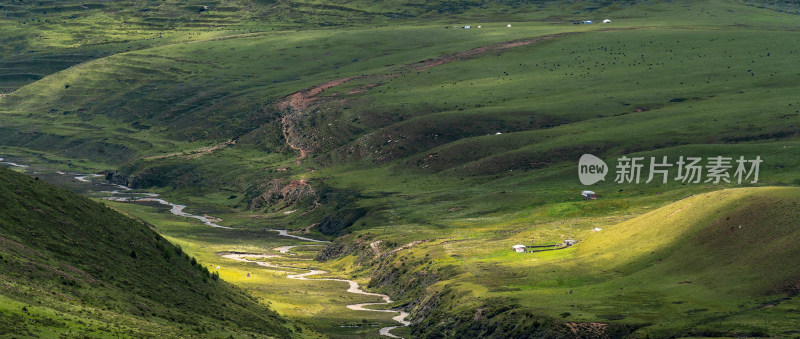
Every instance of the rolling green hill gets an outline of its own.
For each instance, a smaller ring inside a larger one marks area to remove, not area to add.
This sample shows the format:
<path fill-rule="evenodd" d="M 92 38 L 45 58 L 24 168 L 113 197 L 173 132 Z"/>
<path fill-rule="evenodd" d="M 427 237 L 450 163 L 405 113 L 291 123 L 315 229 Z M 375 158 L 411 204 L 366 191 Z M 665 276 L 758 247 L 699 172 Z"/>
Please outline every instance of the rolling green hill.
<path fill-rule="evenodd" d="M 524 337 L 542 335 L 571 337 L 580 334 L 588 337 L 626 335 L 641 337 L 791 336 L 796 334 L 798 317 L 798 271 L 795 264 L 800 254 L 797 250 L 799 189 L 775 187 L 731 189 L 692 196 L 626 221 L 604 225 L 601 231 L 590 231 L 585 224 L 575 228 L 576 218 L 560 219 L 570 231 L 581 241 L 577 245 L 563 250 L 528 253 L 514 253 L 508 250 L 512 244 L 532 237 L 553 243 L 551 223 L 536 224 L 512 236 L 497 238 L 495 233 L 481 228 L 471 237 L 426 243 L 403 256 L 406 264 L 422 261 L 422 265 L 414 265 L 398 279 L 406 282 L 426 271 L 440 271 L 455 263 L 447 258 L 467 257 L 471 260 L 455 264 L 462 273 L 438 283 L 426 300 L 418 304 L 417 310 L 424 314 L 415 334 L 421 337 L 454 336 L 477 336 Z"/>
<path fill-rule="evenodd" d="M 548 0 L 524 2 L 506 1 L 384 1 L 342 0 L 338 1 L 248 0 L 220 1 L 176 0 L 155 1 L 141 0 L 108 1 L 41 0 L 37 1 L 7 1 L 0 5 L 0 21 L 3 25 L 0 65 L 0 90 L 9 91 L 53 73 L 83 62 L 105 56 L 157 46 L 185 43 L 245 34 L 262 34 L 267 32 L 354 27 L 396 26 L 412 22 L 446 21 L 451 23 L 466 19 L 481 21 L 563 20 L 572 15 L 590 13 L 604 13 L 626 8 L 638 2 L 626 2 L 609 6 L 607 1 L 591 1 L 579 3 L 564 3 Z M 766 6 L 793 11 L 794 7 L 771 3 Z"/>
<path fill-rule="evenodd" d="M 788 336 L 797 334 L 796 262 L 796 186 L 800 185 L 800 46 L 798 6 L 794 1 L 439 1 L 131 1 L 68 2 L 13 2 L 0 7 L 4 44 L 0 69 L 0 156 L 54 170 L 99 173 L 114 183 L 155 192 L 198 213 L 210 213 L 240 232 L 210 231 L 163 216 L 150 206 L 113 204 L 158 226 L 170 240 L 181 243 L 204 264 L 220 262 L 216 252 L 238 250 L 270 252 L 280 239 L 263 240 L 270 228 L 285 228 L 334 241 L 309 264 L 310 252 L 285 262 L 356 279 L 398 300 L 392 305 L 412 312 L 412 334 L 423 337 L 628 336 Z M 762 160 L 758 181 L 681 183 L 672 167 L 667 181 L 641 182 L 615 182 L 614 169 L 622 156 L 662 159 L 730 157 Z M 319 306 L 296 295 L 285 296 L 275 272 L 260 285 L 242 278 L 247 266 L 227 276 L 260 296 L 281 295 L 280 310 L 333 337 L 365 334 L 346 334 L 331 290 L 323 290 Z M 588 188 L 577 180 L 577 160 L 586 152 L 604 159 L 611 169 L 605 180 Z M 511 245 L 553 245 L 571 237 L 580 241 L 569 249 L 516 255 Z M 600 194 L 597 201 L 580 201 L 580 191 L 589 188 Z M 172 331 L 180 321 L 160 316 Z M 305 315 L 297 309 L 313 309 L 320 314 Z"/>
<path fill-rule="evenodd" d="M 0 167 L 0 261 L 2 279 L 0 295 L 0 337 L 47 337 L 70 336 L 107 337 L 175 337 L 191 335 L 214 337 L 253 335 L 284 338 L 290 336 L 291 326 L 260 302 L 222 281 L 177 247 L 168 242 L 147 225 L 120 214 L 101 204 L 30 177 Z"/>

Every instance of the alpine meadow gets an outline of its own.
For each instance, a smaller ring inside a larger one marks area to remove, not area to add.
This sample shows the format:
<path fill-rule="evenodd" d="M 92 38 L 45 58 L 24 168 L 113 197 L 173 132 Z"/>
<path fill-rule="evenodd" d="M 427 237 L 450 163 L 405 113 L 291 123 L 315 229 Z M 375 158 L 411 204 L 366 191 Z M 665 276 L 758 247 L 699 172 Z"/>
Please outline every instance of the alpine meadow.
<path fill-rule="evenodd" d="M 800 2 L 791 0 L 471 1 L 463 0 L 1 0 L 0 13 L 0 338 L 689 338 L 800 337 Z"/>

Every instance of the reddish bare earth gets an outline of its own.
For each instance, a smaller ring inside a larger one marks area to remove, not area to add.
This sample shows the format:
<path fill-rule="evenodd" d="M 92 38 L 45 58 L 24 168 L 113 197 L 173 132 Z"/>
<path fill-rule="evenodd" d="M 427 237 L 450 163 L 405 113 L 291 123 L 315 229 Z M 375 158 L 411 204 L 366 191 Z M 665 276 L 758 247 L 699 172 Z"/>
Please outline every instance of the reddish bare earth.
<path fill-rule="evenodd" d="M 358 75 L 332 80 L 310 88 L 296 92 L 286 96 L 277 103 L 277 107 L 288 112 L 282 119 L 282 132 L 288 146 L 300 153 L 296 160 L 296 165 L 301 165 L 303 160 L 308 156 L 309 150 L 300 146 L 297 140 L 298 136 L 292 123 L 290 116 L 305 111 L 314 104 L 320 94 L 327 90 L 353 80 L 365 78 L 373 78 L 381 80 L 397 76 L 397 74 L 386 74 L 382 75 Z M 493 52 L 500 52 L 507 49 L 528 45 L 561 36 L 567 33 L 494 44 L 452 54 L 444 55 L 403 66 L 404 68 L 425 69 Z M 351 90 L 348 94 L 358 94 L 381 84 L 377 82 Z"/>

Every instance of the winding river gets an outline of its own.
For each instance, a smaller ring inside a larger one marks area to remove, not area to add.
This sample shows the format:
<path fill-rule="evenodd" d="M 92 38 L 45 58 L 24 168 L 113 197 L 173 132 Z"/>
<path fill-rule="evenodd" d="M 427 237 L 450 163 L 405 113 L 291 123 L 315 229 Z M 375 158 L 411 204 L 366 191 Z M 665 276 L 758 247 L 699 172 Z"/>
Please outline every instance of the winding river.
<path fill-rule="evenodd" d="M 150 193 L 143 197 L 128 196 L 124 197 L 104 197 L 103 199 L 120 202 L 156 202 L 160 204 L 170 206 L 170 212 L 175 215 L 190 218 L 198 219 L 204 224 L 212 227 L 226 229 L 234 229 L 231 227 L 223 226 L 213 222 L 211 218 L 204 216 L 190 214 L 183 211 L 187 206 L 172 203 L 160 198 L 157 198 L 157 194 Z M 142 194 L 140 193 L 125 193 L 128 194 Z M 113 193 L 112 191 L 107 193 Z"/>
<path fill-rule="evenodd" d="M 389 304 L 393 302 L 388 295 L 368 292 L 362 290 L 356 281 L 343 279 L 329 278 L 308 279 L 309 276 L 327 273 L 321 270 L 309 270 L 309 272 L 298 274 L 289 274 L 286 278 L 300 280 L 321 280 L 346 282 L 350 285 L 346 292 L 357 294 L 380 297 L 384 302 L 352 304 L 347 306 L 347 308 L 358 311 L 397 313 L 399 314 L 391 319 L 401 324 L 398 326 L 390 326 L 381 328 L 378 334 L 393 338 L 401 338 L 389 332 L 393 329 L 403 326 L 409 326 L 410 322 L 404 319 L 410 314 L 404 311 L 386 310 L 375 310 L 366 308 L 364 306 Z M 175 204 L 160 198 L 158 194 L 154 193 L 122 192 L 116 191 L 102 191 L 113 195 L 102 199 L 120 202 L 156 202 L 170 207 L 170 212 L 177 216 L 197 219 L 207 226 L 224 229 L 234 229 L 234 228 L 217 224 L 212 217 L 191 214 L 184 211 L 186 205 Z M 283 269 L 294 269 L 290 267 L 279 266 L 266 261 L 250 260 L 254 258 L 265 259 L 276 257 L 281 257 L 281 255 L 242 253 L 219 253 L 220 257 L 246 262 L 254 263 L 264 267 Z M 329 241 L 314 239 L 291 234 L 287 230 L 269 229 L 282 236 L 304 241 L 320 243 L 329 243 Z M 321 245 L 294 245 L 278 247 L 274 251 L 291 256 L 290 249 L 301 246 L 325 246 Z M 78 181 L 90 183 L 92 178 L 103 177 L 100 175 L 80 175 L 73 177 Z M 125 186 L 114 185 L 127 191 L 131 189 Z"/>
<path fill-rule="evenodd" d="M 28 168 L 29 166 L 27 165 L 14 163 L 14 162 L 5 161 L 5 159 L 1 157 L 0 158 L 0 164 L 8 165 L 14 167 L 24 168 Z"/>
<path fill-rule="evenodd" d="M 377 310 L 365 308 L 365 306 L 389 304 L 393 302 L 388 295 L 376 293 L 367 292 L 361 289 L 357 282 L 352 280 L 333 278 L 321 278 L 309 279 L 310 276 L 328 273 L 327 271 L 311 269 L 307 272 L 298 274 L 289 274 L 286 278 L 300 280 L 312 280 L 333 281 L 346 282 L 349 286 L 346 292 L 356 294 L 381 297 L 382 302 L 352 304 L 345 306 L 351 310 L 362 311 L 394 313 L 400 313 L 391 319 L 401 324 L 400 326 L 392 326 L 384 327 L 379 330 L 379 334 L 385 336 L 393 338 L 402 338 L 391 333 L 390 330 L 403 326 L 409 326 L 410 322 L 405 320 L 409 314 L 403 311 L 387 310 Z M 255 258 L 265 259 L 279 257 L 283 257 L 280 255 L 276 255 L 249 253 L 233 253 L 223 252 L 217 254 L 221 257 L 238 261 L 254 263 L 264 267 L 284 269 L 297 269 L 292 267 L 287 267 L 276 265 L 266 261 L 256 260 L 251 260 Z M 287 247 L 312 246 L 314 245 L 297 245 L 295 246 L 286 246 L 273 249 L 282 253 L 290 253 Z"/>
<path fill-rule="evenodd" d="M 353 304 L 345 306 L 351 310 L 372 312 L 399 313 L 392 319 L 401 325 L 384 327 L 379 330 L 380 335 L 393 338 L 402 338 L 389 332 L 397 327 L 409 326 L 410 322 L 406 320 L 409 314 L 403 311 L 391 310 L 377 310 L 366 308 L 366 306 L 377 305 L 385 305 L 393 302 L 388 295 L 368 292 L 361 289 L 357 282 L 352 280 L 333 278 L 307 278 L 314 275 L 324 274 L 328 271 L 310 269 L 306 273 L 294 274 L 288 274 L 286 278 L 300 280 L 317 280 L 346 282 L 349 286 L 347 292 L 355 294 L 380 297 L 383 301 L 379 302 Z M 115 187 L 122 190 L 104 191 L 99 192 L 113 195 L 102 198 L 110 201 L 125 202 L 156 202 L 170 207 L 170 212 L 177 216 L 197 219 L 207 226 L 224 229 L 233 229 L 235 228 L 220 225 L 215 222 L 216 218 L 191 214 L 184 211 L 186 205 L 175 204 L 160 198 L 159 194 L 142 192 L 128 192 L 132 189 L 126 186 L 107 183 L 106 185 Z M 265 259 L 282 257 L 282 255 L 273 254 L 239 253 L 222 252 L 217 254 L 221 257 L 238 261 L 253 263 L 265 267 L 280 269 L 296 269 L 296 268 L 280 266 L 266 261 L 252 259 Z M 304 241 L 320 243 L 329 243 L 329 241 L 314 239 L 291 234 L 287 230 L 269 229 L 282 236 Z M 94 178 L 100 178 L 104 176 L 97 174 L 67 174 L 58 170 L 57 174 L 64 175 L 72 175 L 75 180 L 85 183 L 92 183 Z M 295 255 L 290 252 L 292 248 L 303 246 L 325 246 L 321 244 L 308 244 L 304 245 L 291 245 L 274 248 L 276 252 L 287 255 Z M 0 165 L 29 169 L 27 165 L 6 161 L 0 156 Z"/>
<path fill-rule="evenodd" d="M 405 320 L 409 314 L 404 311 L 367 309 L 365 306 L 389 304 L 393 302 L 388 295 L 368 292 L 361 289 L 357 282 L 352 280 L 333 278 L 322 278 L 310 279 L 306 277 L 327 273 L 327 271 L 319 270 L 309 270 L 309 272 L 298 274 L 289 274 L 286 278 L 300 280 L 317 280 L 346 282 L 350 285 L 346 292 L 357 294 L 380 297 L 384 302 L 350 304 L 347 308 L 358 311 L 397 313 L 399 314 L 392 319 L 400 324 L 400 326 L 390 326 L 381 328 L 378 334 L 393 338 L 402 338 L 391 333 L 390 330 L 403 326 L 409 326 L 410 322 Z M 219 225 L 211 221 L 209 217 L 191 214 L 183 211 L 187 206 L 172 203 L 159 198 L 157 194 L 151 193 L 131 193 L 125 192 L 126 197 L 104 197 L 108 200 L 123 202 L 146 202 L 151 201 L 170 206 L 170 212 L 175 215 L 185 217 L 198 219 L 208 226 L 226 229 L 234 228 Z M 238 261 L 254 263 L 264 267 L 283 269 L 295 269 L 291 267 L 279 266 L 266 261 L 252 260 L 252 258 L 268 259 L 283 256 L 269 254 L 218 252 L 221 257 Z M 329 241 L 314 239 L 291 234 L 286 230 L 269 229 L 282 236 L 310 242 L 329 243 Z M 295 247 L 306 246 L 325 246 L 323 245 L 292 245 L 274 248 L 276 252 L 291 255 L 290 250 Z M 131 195 L 144 195 L 144 197 L 136 197 Z"/>

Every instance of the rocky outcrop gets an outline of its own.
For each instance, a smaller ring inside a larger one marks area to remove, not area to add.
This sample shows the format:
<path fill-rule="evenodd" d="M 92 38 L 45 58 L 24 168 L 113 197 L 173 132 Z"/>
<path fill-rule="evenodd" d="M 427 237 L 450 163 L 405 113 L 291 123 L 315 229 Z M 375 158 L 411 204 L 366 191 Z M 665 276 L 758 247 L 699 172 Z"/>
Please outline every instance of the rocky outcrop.
<path fill-rule="evenodd" d="M 283 179 L 272 179 L 257 186 L 256 190 L 261 192 L 251 199 L 248 208 L 253 209 L 273 208 L 282 209 L 291 206 L 303 203 L 313 203 L 317 196 L 317 193 L 311 185 L 305 180 L 291 180 L 287 181 Z"/>

